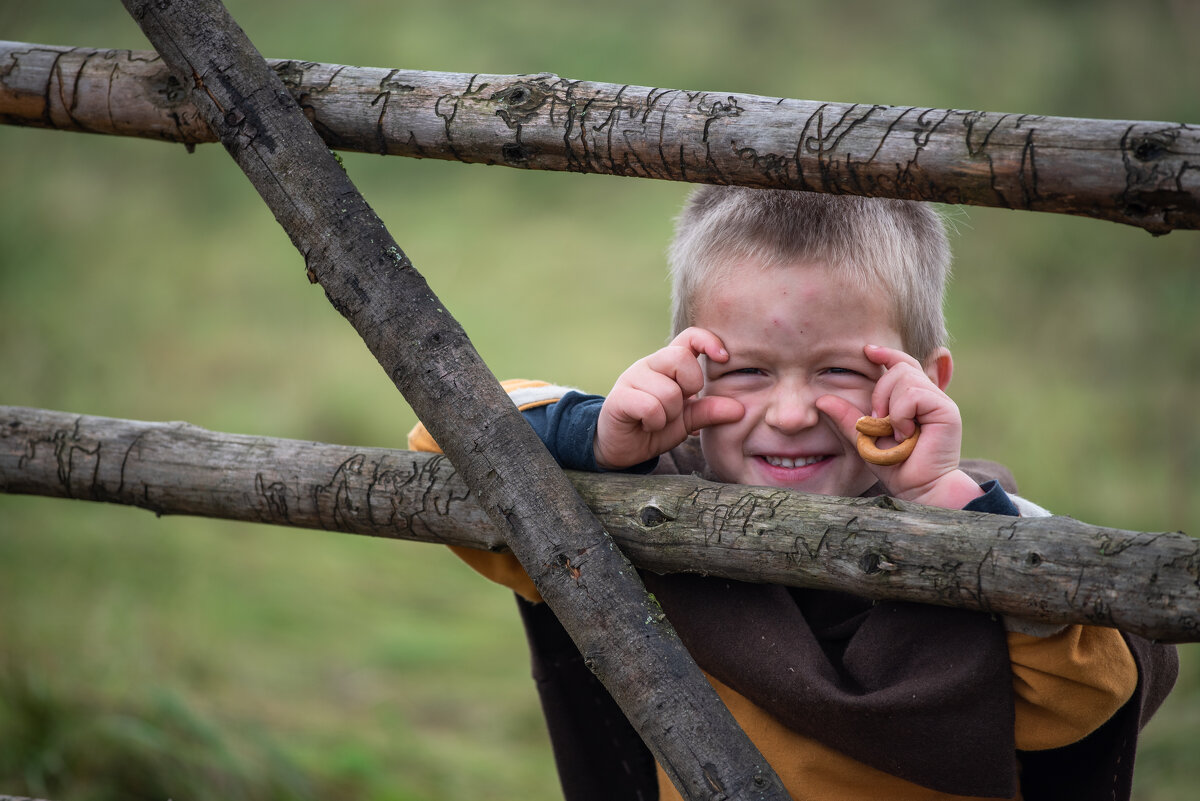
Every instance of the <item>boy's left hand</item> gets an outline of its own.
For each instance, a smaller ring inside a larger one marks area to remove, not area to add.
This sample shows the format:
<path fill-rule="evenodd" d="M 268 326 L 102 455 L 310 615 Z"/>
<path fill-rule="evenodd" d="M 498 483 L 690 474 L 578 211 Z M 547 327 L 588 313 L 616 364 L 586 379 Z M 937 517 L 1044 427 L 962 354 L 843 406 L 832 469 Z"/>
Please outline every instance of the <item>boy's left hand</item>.
<path fill-rule="evenodd" d="M 983 493 L 977 483 L 959 469 L 962 429 L 961 417 L 957 406 L 914 357 L 899 350 L 868 345 L 863 350 L 869 360 L 883 367 L 885 371 L 872 390 L 870 409 L 862 410 L 837 395 L 826 395 L 816 401 L 817 407 L 834 421 L 844 437 L 852 444 L 858 439 L 855 424 L 863 415 L 878 417 L 890 416 L 897 441 L 909 438 L 919 423 L 921 431 L 912 454 L 904 461 L 892 466 L 868 465 L 892 496 L 922 504 L 947 508 L 962 508 L 966 503 Z M 881 440 L 880 448 L 891 444 Z"/>

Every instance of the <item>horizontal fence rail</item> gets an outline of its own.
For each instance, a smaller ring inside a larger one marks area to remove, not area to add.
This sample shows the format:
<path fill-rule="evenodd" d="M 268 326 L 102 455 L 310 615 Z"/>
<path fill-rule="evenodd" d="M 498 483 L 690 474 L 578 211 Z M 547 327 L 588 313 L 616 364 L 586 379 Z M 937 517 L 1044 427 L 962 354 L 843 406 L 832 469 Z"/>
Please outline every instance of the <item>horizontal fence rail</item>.
<path fill-rule="evenodd" d="M 360 67 L 291 60 L 268 60 L 328 145 L 335 149 L 540 169 L 901 198 L 1088 216 L 1141 227 L 1155 234 L 1200 227 L 1200 125 L 1172 122 L 1103 120 L 961 110 L 810 101 L 711 91 L 687 91 L 565 79 L 555 75 L 490 75 Z M 0 42 L 0 123 L 158 139 L 193 144 L 217 140 L 156 53 Z"/>
<path fill-rule="evenodd" d="M 710 482 L 694 477 L 655 477 L 570 473 L 571 482 L 634 565 L 657 572 L 697 572 L 748 581 L 842 590 L 860 595 L 982 610 L 1048 622 L 1098 624 L 1175 642 L 1200 642 L 1200 542 L 1182 533 L 1142 533 L 1094 526 L 1066 517 L 1018 518 L 936 509 L 884 498 L 845 499 Z M 440 455 L 211 432 L 185 423 L 148 423 L 17 407 L 0 407 L 0 491 L 134 505 L 161 514 L 187 514 L 504 551 L 504 542 L 448 461 Z"/>

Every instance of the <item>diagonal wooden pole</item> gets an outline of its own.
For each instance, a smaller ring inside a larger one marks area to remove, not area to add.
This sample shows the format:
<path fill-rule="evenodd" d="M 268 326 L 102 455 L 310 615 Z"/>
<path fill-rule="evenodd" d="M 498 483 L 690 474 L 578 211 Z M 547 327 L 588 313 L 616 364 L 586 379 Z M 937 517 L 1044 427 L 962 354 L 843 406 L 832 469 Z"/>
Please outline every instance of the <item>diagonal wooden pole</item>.
<path fill-rule="evenodd" d="M 688 799 L 787 799 L 779 779 L 732 718 L 645 591 L 628 560 L 615 547 L 483 363 L 459 325 L 437 299 L 339 165 L 278 78 L 218 0 L 123 0 L 123 4 L 191 95 L 198 109 L 261 195 L 305 259 L 308 277 L 322 286 L 330 302 L 347 318 L 449 457 L 595 671 L 682 794 Z"/>

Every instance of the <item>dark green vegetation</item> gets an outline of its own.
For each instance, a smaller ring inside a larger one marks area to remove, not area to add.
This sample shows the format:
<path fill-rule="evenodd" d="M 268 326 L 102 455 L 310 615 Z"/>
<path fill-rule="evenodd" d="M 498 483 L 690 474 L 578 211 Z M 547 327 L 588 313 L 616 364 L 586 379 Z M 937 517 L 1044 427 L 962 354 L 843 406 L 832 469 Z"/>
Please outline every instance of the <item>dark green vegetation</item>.
<path fill-rule="evenodd" d="M 169 517 L 98 505 L 0 496 L 0 792 L 67 798 L 556 798 L 558 793 L 511 600 L 436 547 Z M 348 326 L 304 278 L 303 263 L 224 151 L 72 134 L 0 128 L 0 402 L 150 420 L 180 419 L 218 430 L 401 448 L 413 416 Z M 1200 123 L 1200 19 L 1187 3 L 819 3 L 606 3 L 590 12 L 565 4 L 258 2 L 230 2 L 231 11 L 266 55 L 355 64 L 482 72 L 556 72 L 567 77 L 819 99 Z M 1122 528 L 1200 532 L 1200 427 L 1192 411 L 1200 384 L 1200 232 L 1159 237 L 1097 221 L 980 209 L 956 209 L 957 276 L 948 305 L 958 371 L 952 390 L 967 422 L 965 452 L 1006 461 L 1031 497 L 1061 513 Z M 661 343 L 668 327 L 662 253 L 686 186 L 345 154 L 345 167 L 500 377 L 544 377 L 603 392 L 626 364 Z M 1145 737 L 1137 797 L 1154 801 L 1191 798 L 1200 775 L 1192 745 L 1200 736 L 1200 652 L 1186 646 L 1181 684 Z M 146 48 L 120 4 L 55 0 L 0 9 L 5 38 L 56 44 Z"/>

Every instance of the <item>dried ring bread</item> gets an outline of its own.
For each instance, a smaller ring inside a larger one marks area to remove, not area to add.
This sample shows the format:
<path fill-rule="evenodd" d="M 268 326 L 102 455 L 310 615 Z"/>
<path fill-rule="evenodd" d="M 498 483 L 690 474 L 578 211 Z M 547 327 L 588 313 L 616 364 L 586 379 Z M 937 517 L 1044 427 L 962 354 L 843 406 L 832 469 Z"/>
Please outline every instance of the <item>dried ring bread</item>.
<path fill-rule="evenodd" d="M 863 416 L 856 423 L 856 430 L 859 432 L 856 445 L 859 454 L 864 460 L 873 464 L 884 466 L 895 465 L 905 460 L 911 455 L 920 433 L 920 427 L 916 426 L 913 435 L 891 448 L 883 450 L 877 446 L 875 441 L 877 437 L 892 435 L 893 431 L 890 416 L 882 418 Z"/>

